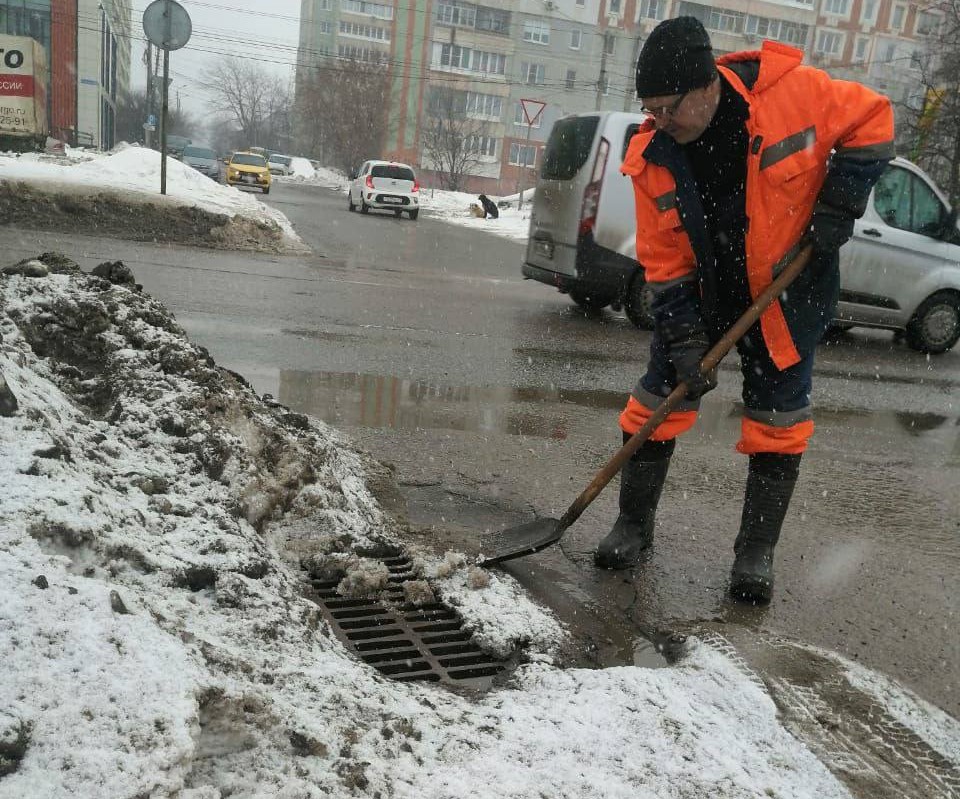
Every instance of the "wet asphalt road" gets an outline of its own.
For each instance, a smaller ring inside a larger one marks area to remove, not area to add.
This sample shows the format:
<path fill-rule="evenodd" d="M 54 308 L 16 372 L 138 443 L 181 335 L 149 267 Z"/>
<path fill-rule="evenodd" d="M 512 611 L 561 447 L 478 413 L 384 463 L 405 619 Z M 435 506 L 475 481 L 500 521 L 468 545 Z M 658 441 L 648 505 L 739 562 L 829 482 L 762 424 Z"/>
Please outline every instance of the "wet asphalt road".
<path fill-rule="evenodd" d="M 208 347 L 218 362 L 244 374 L 257 389 L 346 430 L 376 457 L 394 465 L 412 520 L 432 536 L 467 546 L 478 532 L 564 511 L 620 443 L 616 416 L 644 366 L 649 334 L 635 330 L 621 314 L 586 315 L 550 288 L 520 279 L 522 245 L 432 220 L 348 213 L 344 196 L 318 188 L 278 185 L 268 200 L 288 215 L 315 254 L 308 257 L 250 256 L 0 229 L 0 239 L 11 258 L 60 248 L 89 268 L 103 260 L 124 259 L 147 290 L 168 304 L 194 340 Z M 918 355 L 885 333 L 854 330 L 821 347 L 814 391 L 817 428 L 778 550 L 776 598 L 768 609 L 738 607 L 724 597 L 747 463 L 732 450 L 739 432 L 739 374 L 734 362 L 721 367 L 721 387 L 706 398 L 701 423 L 679 445 L 660 508 L 654 551 L 633 573 L 597 573 L 589 554 L 616 514 L 616 485 L 601 494 L 559 546 L 506 567 L 548 598 L 580 630 L 596 625 L 597 656 L 605 663 L 631 659 L 634 631 L 705 624 L 778 632 L 832 650 L 898 679 L 955 716 L 960 714 L 958 607 L 960 557 L 960 349 L 934 359 Z"/>

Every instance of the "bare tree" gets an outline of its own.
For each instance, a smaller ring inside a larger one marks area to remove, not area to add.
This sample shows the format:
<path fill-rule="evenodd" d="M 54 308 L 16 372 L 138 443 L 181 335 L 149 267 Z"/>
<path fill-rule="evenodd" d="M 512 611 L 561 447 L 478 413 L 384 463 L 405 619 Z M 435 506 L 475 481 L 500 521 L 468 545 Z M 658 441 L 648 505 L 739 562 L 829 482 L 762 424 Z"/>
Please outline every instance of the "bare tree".
<path fill-rule="evenodd" d="M 444 87 L 433 89 L 430 94 L 421 139 L 424 165 L 436 172 L 443 188 L 458 192 L 463 185 L 465 177 L 475 173 L 480 164 L 487 131 L 487 123 L 469 116 L 467 106 L 467 92 Z"/>
<path fill-rule="evenodd" d="M 261 146 L 270 149 L 289 149 L 289 125 L 290 91 L 285 81 L 253 63 L 234 57 L 224 57 L 204 74 L 202 81 L 205 88 L 213 99 L 215 110 L 235 123 L 237 129 L 242 133 L 246 146 Z"/>
<path fill-rule="evenodd" d="M 118 101 L 115 125 L 115 136 L 117 141 L 140 142 L 144 140 L 144 125 L 148 116 L 148 105 L 145 92 L 131 92 L 121 96 Z M 190 137 L 197 135 L 199 125 L 189 113 L 172 108 L 168 109 L 168 133 Z M 159 150 L 159 144 L 155 145 Z"/>
<path fill-rule="evenodd" d="M 386 65 L 352 60 L 327 59 L 299 77 L 296 95 L 296 120 L 295 140 L 299 150 L 334 166 L 347 170 L 356 167 L 365 159 L 380 156 L 389 130 L 389 105 L 390 71 Z"/>
<path fill-rule="evenodd" d="M 919 58 L 922 77 L 921 84 L 913 102 L 901 110 L 905 137 L 910 143 L 910 156 L 928 171 L 945 190 L 953 207 L 960 203 L 960 0 L 948 0 L 920 8 L 920 12 L 929 14 L 920 24 L 930 25 L 943 15 L 939 27 L 930 32 L 926 50 Z"/>

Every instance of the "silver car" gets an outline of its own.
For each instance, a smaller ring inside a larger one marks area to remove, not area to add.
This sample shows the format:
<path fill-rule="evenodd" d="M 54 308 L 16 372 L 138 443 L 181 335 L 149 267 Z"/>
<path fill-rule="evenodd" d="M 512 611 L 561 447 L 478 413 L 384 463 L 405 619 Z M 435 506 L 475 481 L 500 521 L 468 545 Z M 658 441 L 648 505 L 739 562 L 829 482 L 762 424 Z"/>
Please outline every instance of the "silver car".
<path fill-rule="evenodd" d="M 205 147 L 191 144 L 184 147 L 181 158 L 182 162 L 214 180 L 219 181 L 220 175 L 220 165 L 215 153 L 212 149 Z"/>
<path fill-rule="evenodd" d="M 960 236 L 956 212 L 952 212 L 944 196 L 923 171 L 905 159 L 896 158 L 875 187 L 864 215 L 856 224 L 854 237 L 840 252 L 841 288 L 836 328 L 860 326 L 889 329 L 902 332 L 909 346 L 922 352 L 941 353 L 951 349 L 960 338 Z"/>

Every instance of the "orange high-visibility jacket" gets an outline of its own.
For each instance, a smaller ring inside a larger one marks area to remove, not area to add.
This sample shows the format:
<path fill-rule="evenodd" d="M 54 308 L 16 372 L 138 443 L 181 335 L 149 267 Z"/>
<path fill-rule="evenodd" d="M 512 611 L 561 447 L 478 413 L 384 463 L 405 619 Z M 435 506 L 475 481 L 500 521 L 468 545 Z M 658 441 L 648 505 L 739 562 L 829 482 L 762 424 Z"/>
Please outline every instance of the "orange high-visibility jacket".
<path fill-rule="evenodd" d="M 832 150 L 836 157 L 870 161 L 893 157 L 893 113 L 889 99 L 857 83 L 835 80 L 822 70 L 801 65 L 803 52 L 785 45 L 765 40 L 760 51 L 729 54 L 717 60 L 718 70 L 749 104 L 749 117 L 746 123 L 749 140 L 746 183 L 746 263 L 751 294 L 755 299 L 796 253 L 798 242 L 808 227 L 820 191 L 826 177 Z M 670 284 L 696 275 L 697 264 L 693 246 L 680 218 L 674 177 L 667 168 L 650 162 L 643 156 L 655 133 L 651 119 L 631 141 L 621 171 L 632 177 L 636 202 L 638 260 L 650 284 Z M 778 300 L 761 317 L 762 333 L 774 363 L 782 370 L 801 360 Z M 749 88 L 730 65 L 747 61 L 759 61 L 759 74 Z"/>

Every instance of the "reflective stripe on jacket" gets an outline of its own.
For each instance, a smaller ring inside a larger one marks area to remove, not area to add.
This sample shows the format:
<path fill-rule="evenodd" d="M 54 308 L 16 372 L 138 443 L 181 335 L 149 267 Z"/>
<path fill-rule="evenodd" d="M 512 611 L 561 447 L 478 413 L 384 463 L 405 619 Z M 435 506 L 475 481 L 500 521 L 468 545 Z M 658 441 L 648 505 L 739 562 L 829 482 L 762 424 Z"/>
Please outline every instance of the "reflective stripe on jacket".
<path fill-rule="evenodd" d="M 893 157 L 893 113 L 889 99 L 857 83 L 835 80 L 822 70 L 802 65 L 802 51 L 766 40 L 759 52 L 732 53 L 717 60 L 718 69 L 747 102 L 749 147 L 746 182 L 746 261 L 751 297 L 756 298 L 792 257 L 808 225 L 827 175 L 832 151 L 834 159 L 871 162 L 886 161 Z M 676 178 L 661 153 L 669 150 L 649 120 L 631 142 L 621 169 L 633 179 L 637 225 L 636 245 L 638 260 L 654 288 L 697 278 L 698 261 L 702 260 L 700 243 L 707 237 L 702 216 L 681 218 Z M 762 334 L 774 362 L 781 370 L 801 360 L 779 300 L 774 302 L 761 317 Z"/>

